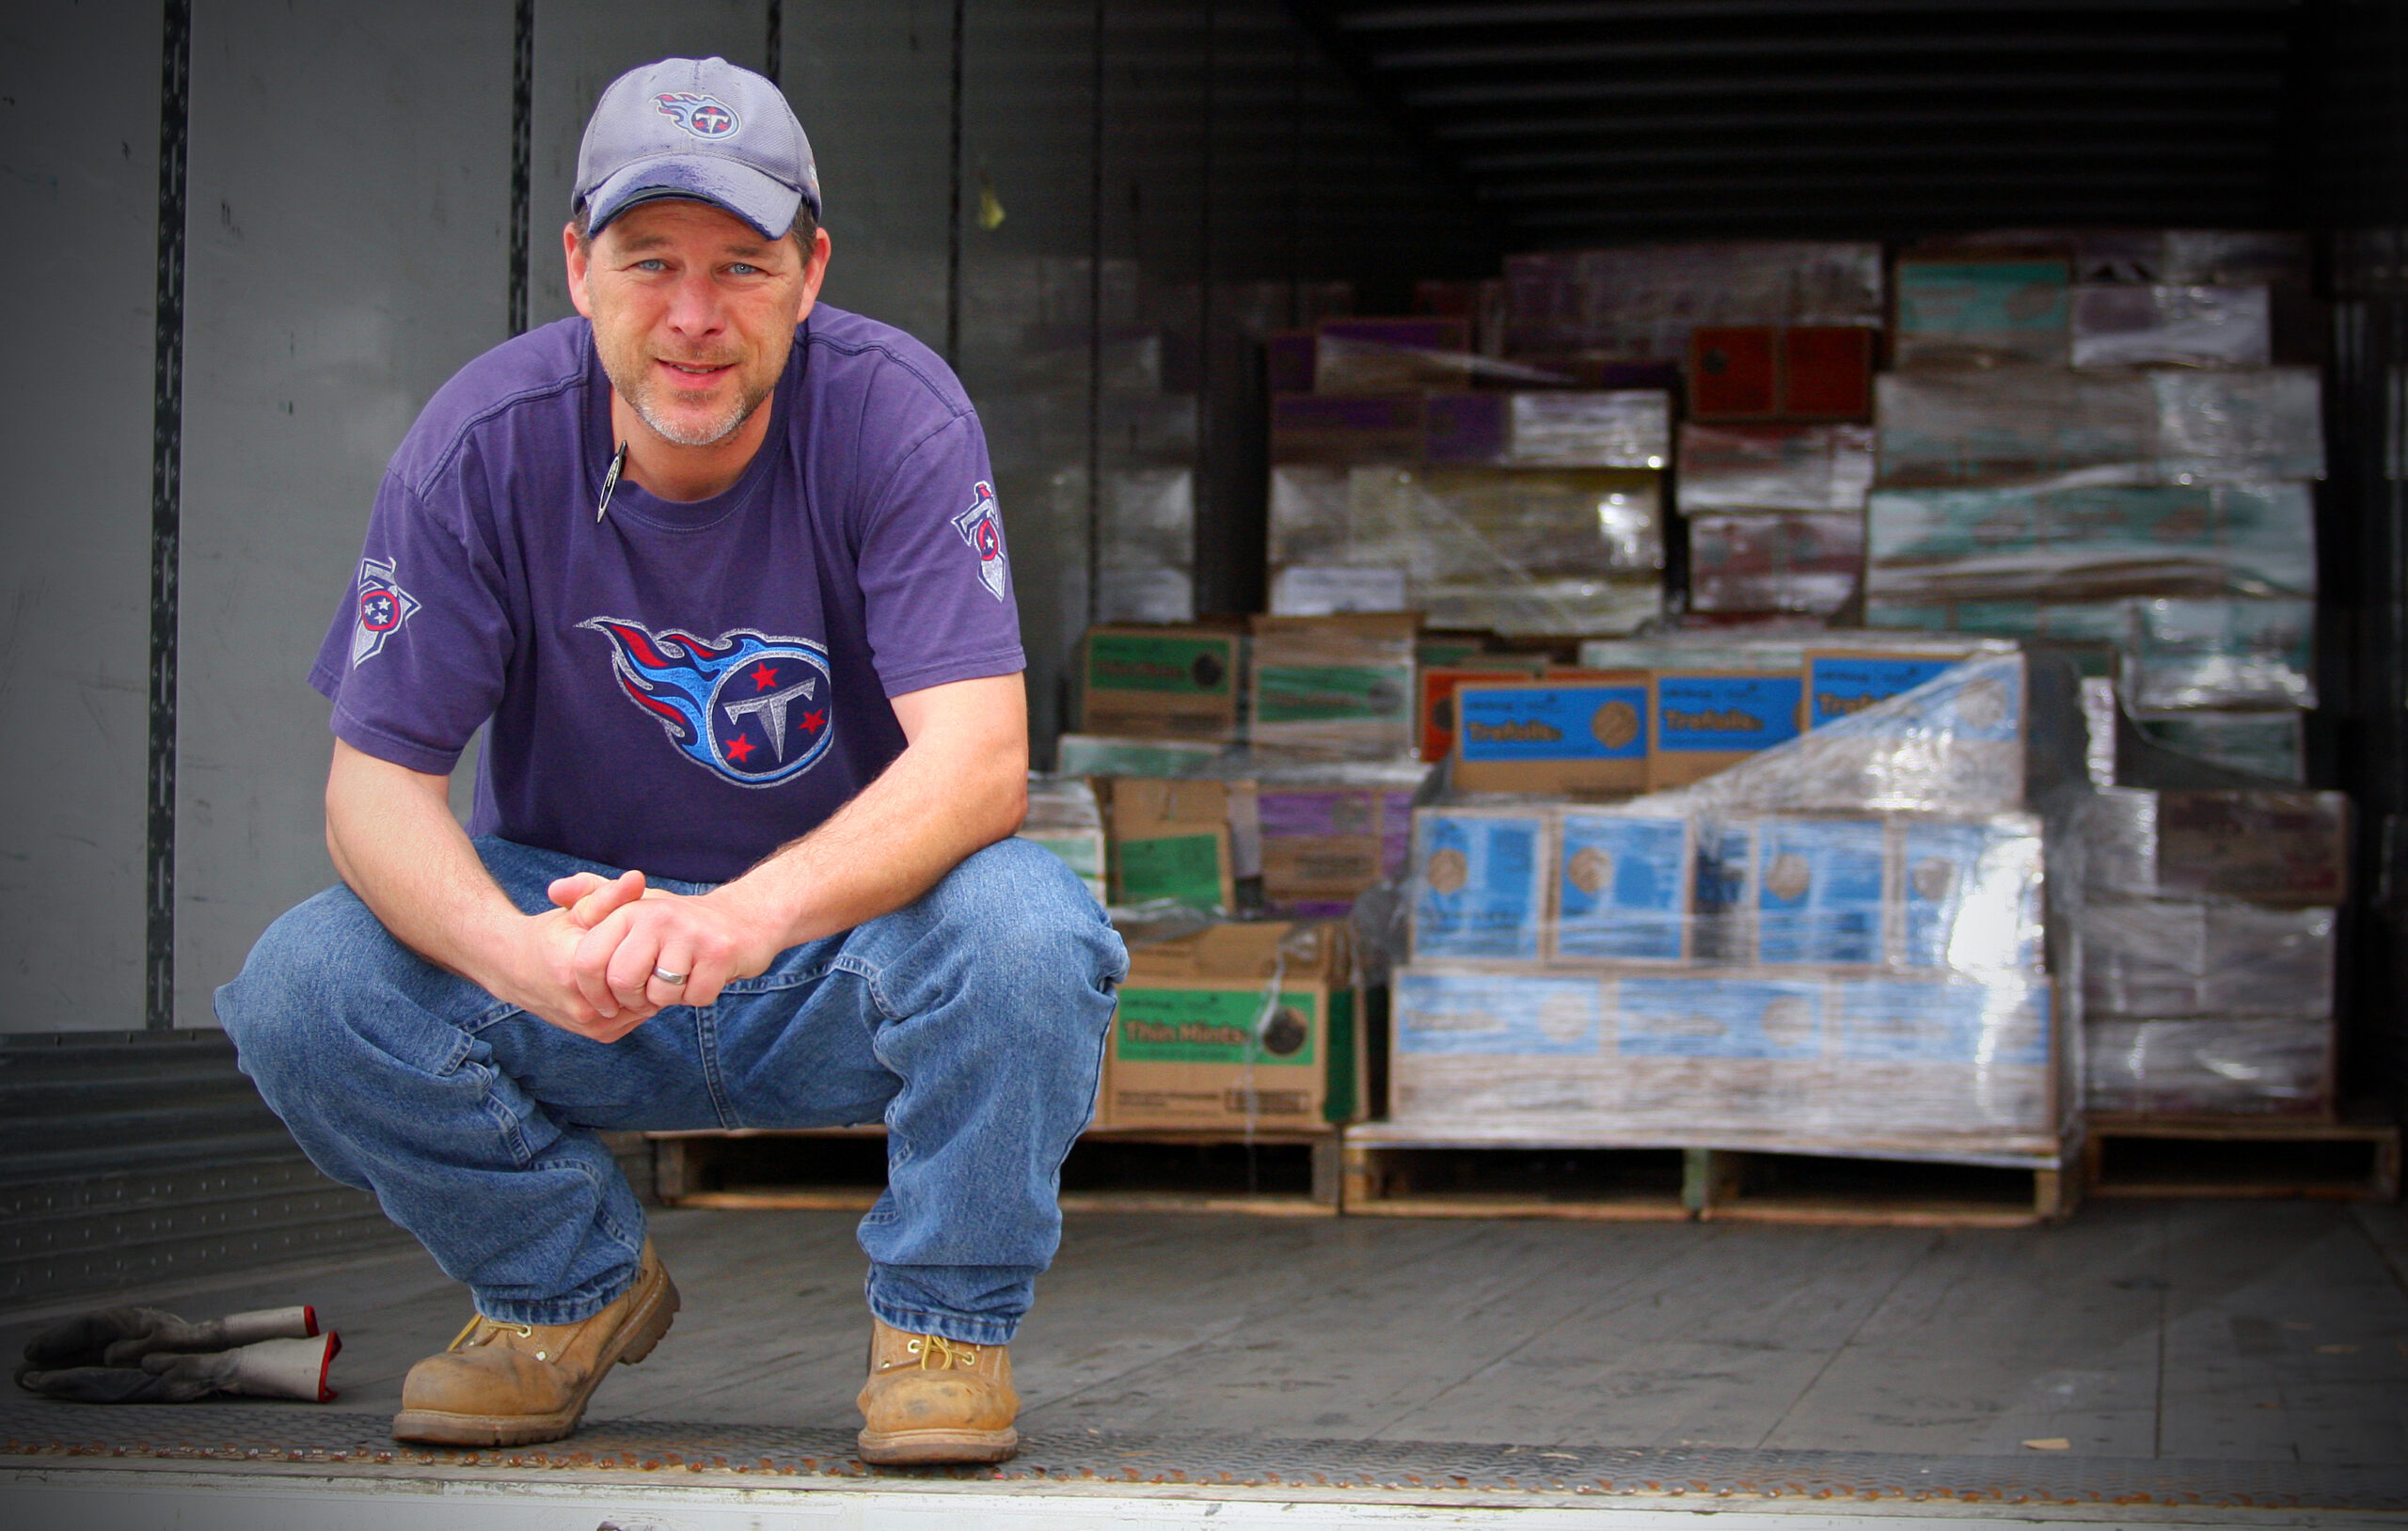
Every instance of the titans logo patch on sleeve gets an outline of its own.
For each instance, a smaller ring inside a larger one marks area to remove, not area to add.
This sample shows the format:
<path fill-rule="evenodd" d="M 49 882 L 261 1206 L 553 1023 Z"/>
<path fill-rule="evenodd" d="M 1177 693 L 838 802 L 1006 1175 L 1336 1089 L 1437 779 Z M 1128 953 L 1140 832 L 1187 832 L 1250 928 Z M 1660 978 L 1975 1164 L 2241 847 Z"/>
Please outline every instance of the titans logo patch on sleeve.
<path fill-rule="evenodd" d="M 371 559 L 362 560 L 356 583 L 358 610 L 349 655 L 354 668 L 381 651 L 388 639 L 397 632 L 421 605 L 396 582 L 394 562 Z"/>
<path fill-rule="evenodd" d="M 973 503 L 950 522 L 978 558 L 978 577 L 998 602 L 1006 598 L 1008 576 L 1008 568 L 996 498 L 990 485 L 983 481 L 974 484 Z"/>
<path fill-rule="evenodd" d="M 681 755 L 727 781 L 745 787 L 772 786 L 806 771 L 826 753 L 832 739 L 832 679 L 824 646 L 812 640 L 736 630 L 710 641 L 673 628 L 655 632 L 632 621 L 598 616 L 578 625 L 601 633 L 610 642 L 614 680 L 625 697 L 657 721 Z"/>

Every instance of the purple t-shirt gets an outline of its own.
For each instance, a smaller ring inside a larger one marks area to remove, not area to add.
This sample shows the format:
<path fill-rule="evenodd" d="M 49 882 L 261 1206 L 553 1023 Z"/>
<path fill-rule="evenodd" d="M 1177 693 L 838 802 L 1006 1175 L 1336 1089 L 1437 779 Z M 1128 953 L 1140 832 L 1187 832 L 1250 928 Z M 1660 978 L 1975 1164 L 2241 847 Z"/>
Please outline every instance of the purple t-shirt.
<path fill-rule="evenodd" d="M 821 822 L 885 769 L 906 742 L 888 699 L 945 683 L 1020 672 L 1024 664 L 986 447 L 976 418 L 951 371 L 927 349 L 896 329 L 820 305 L 799 331 L 764 445 L 737 485 L 704 502 L 664 502 L 622 478 L 599 524 L 594 512 L 613 450 L 608 387 L 585 320 L 567 319 L 515 339 L 471 363 L 437 392 L 396 452 L 375 501 L 356 581 L 340 608 L 309 678 L 333 702 L 332 730 L 361 751 L 422 773 L 444 774 L 488 718 L 470 829 L 677 879 L 724 881 Z"/>

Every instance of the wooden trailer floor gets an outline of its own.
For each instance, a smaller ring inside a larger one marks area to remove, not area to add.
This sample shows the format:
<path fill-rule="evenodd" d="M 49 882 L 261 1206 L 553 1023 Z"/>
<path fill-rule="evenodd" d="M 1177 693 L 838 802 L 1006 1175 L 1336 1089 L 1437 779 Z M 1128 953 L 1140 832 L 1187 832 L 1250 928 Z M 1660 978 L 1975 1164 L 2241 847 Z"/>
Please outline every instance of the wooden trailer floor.
<path fill-rule="evenodd" d="M 1321 1479 L 1341 1500 L 1417 1500 L 1450 1489 L 1463 1503 L 1648 1503 L 1675 1491 L 1711 1494 L 1727 1512 L 1766 1492 L 1798 1507 L 1869 1493 L 1891 1506 L 2028 1502 L 2042 1519 L 2122 1496 L 2130 1518 L 2179 1520 L 2179 1507 L 2408 1511 L 2408 1217 L 2400 1206 L 2250 1202 L 2095 1203 L 2065 1226 L 2009 1231 L 1744 1225 L 1089 1215 L 1070 1218 L 1060 1257 L 1013 1352 L 1030 1448 L 1021 1471 L 983 1489 L 1135 1478 L 1262 1491 Z M 676 1326 L 651 1359 L 603 1386 L 580 1440 L 516 1460 L 550 1474 L 674 1460 L 773 1467 L 785 1477 L 875 1486 L 844 1459 L 866 1328 L 849 1213 L 669 1211 L 654 1233 L 686 1301 Z M 64 1493 L 106 1461 L 119 1479 L 230 1460 L 326 1471 L 355 1478 L 501 1470 L 508 1460 L 377 1459 L 406 1365 L 448 1339 L 467 1312 L 464 1292 L 415 1254 L 252 1282 L 131 1295 L 195 1316 L 307 1300 L 344 1336 L 337 1404 L 107 1411 L 15 1399 L 0 1414 L 18 1492 Z M 42 1315 L 8 1315 L 0 1334 L 11 1355 Z"/>

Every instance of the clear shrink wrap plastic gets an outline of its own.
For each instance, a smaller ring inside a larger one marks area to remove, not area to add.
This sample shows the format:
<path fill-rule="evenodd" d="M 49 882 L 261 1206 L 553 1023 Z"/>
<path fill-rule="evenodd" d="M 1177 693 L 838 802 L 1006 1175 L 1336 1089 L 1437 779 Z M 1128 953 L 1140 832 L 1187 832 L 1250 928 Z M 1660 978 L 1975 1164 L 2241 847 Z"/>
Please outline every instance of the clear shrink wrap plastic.
<path fill-rule="evenodd" d="M 1275 577 L 1307 569 L 1378 569 L 1402 572 L 1402 601 L 1434 626 L 1532 634 L 1627 631 L 1661 610 L 1659 572 L 1665 560 L 1659 475 L 1645 470 L 1285 465 L 1272 470 L 1269 557 Z"/>
<path fill-rule="evenodd" d="M 1766 324 L 1880 324 L 1885 310 L 1881 251 L 1878 244 L 1787 241 L 1732 241 L 1549 252 L 1509 257 L 1505 264 L 1508 353 L 1531 356 L 1582 354 L 1631 359 L 1680 360 L 1686 356 L 1691 330 L 1699 325 Z"/>
<path fill-rule="evenodd" d="M 1052 776 L 1032 772 L 1028 779 L 1028 812 L 1017 837 L 1038 843 L 1065 861 L 1101 903 L 1106 899 L 1106 860 L 1104 831 L 1099 801 L 1090 783 L 1081 776 Z"/>
<path fill-rule="evenodd" d="M 2317 588 L 2312 497 L 2305 482 L 2178 485 L 2031 485 L 1878 490 L 1867 506 L 1867 590 L 1879 598 L 1900 601 L 2046 598 L 2057 602 L 2133 595 L 2312 595 Z"/>
<path fill-rule="evenodd" d="M 2087 1108 L 2093 1111 L 2162 1114 L 2317 1112 L 2332 1106 L 2337 908 L 2347 889 L 2349 804 L 2339 794 L 2242 788 L 2169 790 L 2115 787 L 2099 791 L 2084 808 L 2087 893 L 2081 933 Z"/>
<path fill-rule="evenodd" d="M 1390 1117 L 1435 1129 L 1525 1140 L 1874 1146 L 1941 1152 L 2053 1153 L 2076 1108 L 2080 990 L 2068 932 L 2078 920 L 2079 852 L 2069 829 L 2089 792 L 2075 678 L 2063 665 L 2013 654 L 1974 655 L 1929 681 L 1688 787 L 1609 805 L 1459 797 L 1420 809 L 1406 877 L 1357 905 L 1357 924 L 1393 957 Z"/>
<path fill-rule="evenodd" d="M 1685 425 L 1679 432 L 1678 507 L 1687 516 L 1713 511 L 1767 513 L 1855 512 L 1862 508 L 1875 473 L 1873 428 L 1858 424 Z"/>
<path fill-rule="evenodd" d="M 2092 1112 L 2163 1115 L 2319 1113 L 2331 1103 L 2334 1055 L 2331 1021 L 2319 1018 L 2220 1017 L 2208 1018 L 2091 1021 L 2086 1037 L 2086 1108 Z"/>
<path fill-rule="evenodd" d="M 2263 368 L 2272 361 L 2270 293 L 2264 286 L 2229 287 L 2110 283 L 2077 286 L 2073 291 L 2070 313 L 2072 364 L 2082 371 L 2147 366 Z"/>
<path fill-rule="evenodd" d="M 2081 372 L 2043 367 L 2005 366 L 1989 369 L 1899 371 L 1877 378 L 1877 426 L 1880 481 L 1890 488 L 2055 480 L 2065 483 L 2252 482 L 2323 477 L 2320 374 L 2314 368 L 2271 368 L 2234 371 L 2170 371 L 2137 373 Z"/>

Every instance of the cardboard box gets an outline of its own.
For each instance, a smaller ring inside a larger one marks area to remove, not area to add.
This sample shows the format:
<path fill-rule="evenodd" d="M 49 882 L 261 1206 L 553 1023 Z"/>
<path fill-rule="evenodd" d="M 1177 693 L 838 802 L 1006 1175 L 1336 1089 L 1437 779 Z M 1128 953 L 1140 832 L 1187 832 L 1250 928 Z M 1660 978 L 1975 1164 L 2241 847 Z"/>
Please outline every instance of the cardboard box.
<path fill-rule="evenodd" d="M 1903 967 L 1963 971 L 2041 971 L 2043 967 L 2043 877 L 2041 826 L 2026 814 L 1963 821 L 1917 815 L 1893 821 L 1892 835 L 1897 864 L 1893 878 L 1899 908 L 1898 955 Z"/>
<path fill-rule="evenodd" d="M 1773 1133 L 1817 1141 L 1925 1139 L 1940 1144 L 1987 1136 L 2053 1136 L 2058 1128 L 2052 996 L 2045 981 L 2020 975 L 1981 982 L 1734 970 L 1653 974 L 1518 973 L 1418 963 L 1397 971 L 1391 1017 L 1389 1119 L 1417 1126 L 1589 1135 L 1639 1134 L 1671 1143 L 1727 1133 L 1742 1141 Z"/>
<path fill-rule="evenodd" d="M 1678 508 L 1688 516 L 1710 511 L 1743 512 L 1861 513 L 1874 479 L 1874 433 L 1870 426 L 1847 424 L 1748 424 L 1715 426 L 1685 422 L 1679 433 Z"/>
<path fill-rule="evenodd" d="M 2156 883 L 2164 892 L 2228 897 L 2276 907 L 2339 906 L 2348 900 L 2351 803 L 2346 794 L 2270 789 L 2259 791 L 2188 790 L 2155 794 Z"/>
<path fill-rule="evenodd" d="M 1751 943 L 1754 960 L 1766 966 L 1873 966 L 1886 960 L 1891 910 L 1895 899 L 1886 824 L 1878 817 L 1818 818 L 1779 816 L 1758 819 L 1751 824 L 1747 901 L 1752 926 Z"/>
<path fill-rule="evenodd" d="M 1083 640 L 1078 732 L 1133 737 L 1229 738 L 1235 736 L 1239 714 L 1239 685 L 1244 639 L 1242 633 L 1194 626 L 1132 625 L 1092 627 Z"/>
<path fill-rule="evenodd" d="M 1876 339 L 1878 332 L 1863 325 L 1793 325 L 1782 330 L 1781 416 L 1789 420 L 1860 420 L 1871 417 Z"/>
<path fill-rule="evenodd" d="M 2068 319 L 2070 267 L 2063 259 L 1900 259 L 1893 276 L 1895 361 L 1900 368 L 2025 362 L 2058 367 L 2069 359 Z"/>
<path fill-rule="evenodd" d="M 1102 783 L 1103 810 L 1108 837 L 1112 902 L 1130 906 L 1165 898 L 1194 908 L 1226 911 L 1235 908 L 1235 858 L 1231 823 L 1231 784 L 1217 781 L 1120 778 Z"/>
<path fill-rule="evenodd" d="M 1342 924 L 1261 922 L 1211 926 L 1190 937 L 1132 949 L 1130 975 L 1119 990 L 1106 1054 L 1103 1125 L 1120 1129 L 1317 1129 L 1358 1119 L 1364 1111 L 1358 1013 Z"/>
<path fill-rule="evenodd" d="M 1961 644 L 1952 651 L 1943 643 L 1928 653 L 1916 654 L 1889 651 L 1810 650 L 1805 659 L 1806 727 L 1811 730 L 1849 716 L 1923 685 L 1959 662 L 1968 651 Z"/>
<path fill-rule="evenodd" d="M 1491 391 L 1432 395 L 1425 401 L 1423 457 L 1432 465 L 1584 468 L 1662 469 L 1672 454 L 1670 396 L 1659 389 L 1597 391 Z"/>
<path fill-rule="evenodd" d="M 1861 512 L 1751 513 L 1703 513 L 1690 517 L 1690 609 L 1703 613 L 1790 612 L 1828 616 L 1840 610 L 1857 592 L 1864 573 L 1864 517 Z"/>
<path fill-rule="evenodd" d="M 1552 866 L 1554 915 L 1547 927 L 1546 955 L 1550 961 L 1570 965 L 1684 962 L 1693 956 L 1695 822 L 1687 816 L 1566 809 L 1560 814 Z"/>
<path fill-rule="evenodd" d="M 1736 326 L 1701 326 L 1692 333 L 1689 351 L 1688 401 L 1690 417 L 1702 420 L 1770 420 L 1780 417 L 1781 388 L 1778 325 L 1740 325 Z"/>
<path fill-rule="evenodd" d="M 1859 325 L 1756 325 L 1702 326 L 1691 334 L 1688 383 L 1690 417 L 1703 421 L 1859 419 L 1870 416 L 1875 330 Z"/>
<path fill-rule="evenodd" d="M 1466 808 L 1426 808 L 1415 812 L 1408 939 L 1415 961 L 1437 958 L 1535 963 L 1540 955 L 1546 907 L 1545 875 L 1549 858 L 1550 824 L 1543 812 Z"/>
<path fill-rule="evenodd" d="M 1290 911 L 1306 915 L 1343 915 L 1356 896 L 1402 868 L 1410 844 L 1413 787 L 1261 781 L 1256 785 L 1256 813 L 1259 830 L 1261 875 L 1265 898 Z"/>
<path fill-rule="evenodd" d="M 1255 616 L 1249 668 L 1253 742 L 1262 746 L 1370 757 L 1402 758 L 1414 752 L 1415 704 L 1413 651 L 1420 619 L 1411 613 L 1353 613 L 1316 617 Z"/>
<path fill-rule="evenodd" d="M 1435 666 L 1426 656 L 1420 659 L 1417 725 L 1420 760 L 1434 764 L 1451 753 L 1455 732 L 1454 691 L 1465 681 L 1481 682 L 1504 676 L 1541 677 L 1547 668 L 1545 656 L 1499 655 L 1491 656 L 1463 655 Z M 1431 645 L 1424 643 L 1419 650 L 1425 656 Z"/>
<path fill-rule="evenodd" d="M 1509 792 L 1556 795 L 1637 792 L 1648 783 L 1647 710 L 1649 680 L 1643 671 L 1627 671 L 1527 681 L 1488 679 L 1459 683 L 1453 699 L 1458 724 L 1453 749 L 1453 786 L 1465 792 Z"/>
<path fill-rule="evenodd" d="M 1708 777 L 1756 753 L 1797 737 L 1801 731 L 1803 681 L 1798 671 L 1662 669 L 1653 672 L 1649 682 L 1647 785 L 1650 791 L 1679 786 Z"/>
<path fill-rule="evenodd" d="M 1410 463 L 1419 460 L 1423 437 L 1422 399 L 1418 393 L 1341 394 L 1307 393 L 1275 395 L 1271 402 L 1272 460 L 1275 464 L 1317 463 L 1339 465 L 1371 463 Z"/>

